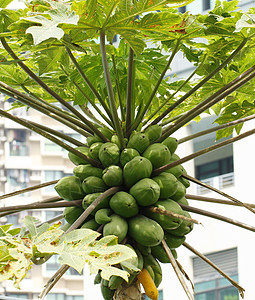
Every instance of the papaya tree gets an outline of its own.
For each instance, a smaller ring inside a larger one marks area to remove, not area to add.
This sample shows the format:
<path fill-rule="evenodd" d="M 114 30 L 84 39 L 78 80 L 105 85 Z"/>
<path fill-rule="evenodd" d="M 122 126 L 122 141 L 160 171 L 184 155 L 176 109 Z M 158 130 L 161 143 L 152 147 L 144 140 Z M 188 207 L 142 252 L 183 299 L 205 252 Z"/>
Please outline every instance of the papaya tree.
<path fill-rule="evenodd" d="M 63 212 L 58 219 L 65 218 L 67 224 L 62 226 L 58 223 L 50 225 L 56 218 L 38 226 L 33 218 L 27 217 L 24 221 L 26 228 L 12 229 L 11 225 L 0 226 L 0 281 L 12 279 L 17 287 L 33 264 L 43 264 L 51 255 L 60 254 L 61 268 L 48 282 L 40 297 L 44 297 L 67 270 L 71 266 L 81 272 L 85 262 L 89 264 L 92 273 L 96 273 L 95 284 L 100 283 L 104 299 L 142 299 L 141 282 L 149 299 L 158 299 L 158 287 L 162 278 L 160 263 L 171 263 L 190 300 L 194 297 L 183 279 L 182 269 L 176 259 L 176 248 L 182 245 L 207 261 L 232 283 L 243 297 L 243 288 L 191 246 L 185 242 L 186 237 L 199 222 L 191 217 L 189 212 L 193 212 L 222 220 L 252 231 L 255 227 L 190 206 L 186 196 L 186 190 L 192 181 L 226 197 L 225 205 L 240 205 L 254 213 L 254 207 L 201 182 L 187 173 L 182 164 L 204 154 L 254 134 L 255 129 L 240 134 L 243 123 L 254 118 L 255 103 L 253 97 L 255 70 L 254 43 L 254 8 L 245 14 L 237 9 L 238 1 L 216 1 L 215 9 L 204 15 L 180 14 L 176 8 L 189 4 L 192 0 L 96 0 L 70 1 L 34 0 L 28 3 L 26 8 L 14 11 L 7 8 L 11 0 L 1 1 L 0 92 L 8 98 L 14 98 L 13 109 L 25 106 L 48 116 L 86 138 L 86 144 L 47 126 L 14 116 L 10 111 L 0 110 L 0 116 L 11 120 L 43 136 L 68 151 L 70 161 L 74 164 L 73 175 L 61 178 L 56 182 L 48 182 L 2 196 L 1 199 L 54 184 L 57 197 L 27 205 L 9 206 L 0 209 L 0 217 L 26 209 L 63 207 Z M 208 130 L 177 140 L 174 133 L 193 120 L 199 121 L 201 113 L 215 114 L 218 125 L 211 130 L 217 131 L 217 139 L 230 136 L 235 131 L 237 135 L 214 145 L 181 158 L 176 153 L 179 144 L 208 133 Z M 194 68 L 186 79 L 169 79 L 169 72 L 180 51 Z"/>

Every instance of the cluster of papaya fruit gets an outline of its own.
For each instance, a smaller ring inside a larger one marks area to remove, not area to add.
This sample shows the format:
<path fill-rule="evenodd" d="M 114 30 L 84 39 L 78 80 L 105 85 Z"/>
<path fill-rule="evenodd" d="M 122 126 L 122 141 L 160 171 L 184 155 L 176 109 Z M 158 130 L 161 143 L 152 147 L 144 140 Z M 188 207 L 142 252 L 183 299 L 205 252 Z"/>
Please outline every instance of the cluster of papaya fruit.
<path fill-rule="evenodd" d="M 103 225 L 102 236 L 117 235 L 119 244 L 124 241 L 133 247 L 137 254 L 137 267 L 141 269 L 146 268 L 157 286 L 161 283 L 162 273 L 159 262 L 166 263 L 170 261 L 161 243 L 164 238 L 176 259 L 177 255 L 176 250 L 185 240 L 185 236 L 194 228 L 192 222 L 171 216 L 154 212 L 150 208 L 160 208 L 183 216 L 190 217 L 189 213 L 183 210 L 179 204 L 188 205 L 185 195 L 190 182 L 181 176 L 186 172 L 182 165 L 178 165 L 158 174 L 160 175 L 152 176 L 154 170 L 179 159 L 179 157 L 175 152 L 179 143 L 172 137 L 167 137 L 162 143 L 156 142 L 162 135 L 161 126 L 155 125 L 146 129 L 143 133 L 134 131 L 126 142 L 126 148 L 122 150 L 117 135 L 105 127 L 99 129 L 110 141 L 105 143 L 96 135 L 87 138 L 87 145 L 75 149 L 99 162 L 102 167 L 95 167 L 73 153 L 69 153 L 69 158 L 76 166 L 73 170 L 73 176 L 64 177 L 55 185 L 55 189 L 62 198 L 69 201 L 83 199 L 82 207 L 73 206 L 64 208 L 64 215 L 67 222 L 71 225 L 96 198 L 109 188 L 119 186 L 120 190 L 113 195 L 104 199 L 94 210 L 89 217 L 81 227 L 96 230 Z M 114 291 L 122 281 L 120 277 L 112 277 L 109 281 L 101 280 L 101 289 L 105 299 L 112 299 Z M 129 277 L 131 282 L 137 274 L 133 274 Z M 99 274 L 95 282 L 98 282 Z"/>

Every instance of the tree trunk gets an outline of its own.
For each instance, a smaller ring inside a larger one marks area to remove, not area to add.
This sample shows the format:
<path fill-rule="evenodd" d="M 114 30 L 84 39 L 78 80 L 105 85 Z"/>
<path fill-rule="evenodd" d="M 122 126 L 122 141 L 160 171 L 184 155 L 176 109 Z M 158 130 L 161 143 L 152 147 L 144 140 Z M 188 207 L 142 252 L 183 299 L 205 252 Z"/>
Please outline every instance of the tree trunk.
<path fill-rule="evenodd" d="M 140 300 L 144 299 L 142 294 L 140 284 L 138 280 L 134 280 L 132 283 L 132 284 L 129 285 L 125 282 L 117 289 L 114 295 L 114 300 Z"/>

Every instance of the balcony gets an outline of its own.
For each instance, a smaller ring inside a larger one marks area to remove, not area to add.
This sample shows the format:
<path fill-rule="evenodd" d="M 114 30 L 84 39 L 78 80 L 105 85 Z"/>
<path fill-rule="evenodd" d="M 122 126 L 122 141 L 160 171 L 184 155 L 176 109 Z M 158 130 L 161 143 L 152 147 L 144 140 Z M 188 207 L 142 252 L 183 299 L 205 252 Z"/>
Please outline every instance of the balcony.
<path fill-rule="evenodd" d="M 234 185 L 234 172 L 230 172 L 232 173 L 227 173 L 222 175 L 200 180 L 206 184 L 218 189 L 221 190 L 223 189 Z M 196 188 L 196 193 L 199 195 L 205 194 L 209 192 L 210 190 L 202 186 L 197 185 Z"/>

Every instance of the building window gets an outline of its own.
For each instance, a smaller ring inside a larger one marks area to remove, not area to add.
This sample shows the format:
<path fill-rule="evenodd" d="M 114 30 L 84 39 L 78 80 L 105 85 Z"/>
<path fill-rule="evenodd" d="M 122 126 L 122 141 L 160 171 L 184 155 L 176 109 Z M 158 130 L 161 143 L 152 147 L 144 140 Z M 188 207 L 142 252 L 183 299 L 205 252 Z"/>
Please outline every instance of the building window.
<path fill-rule="evenodd" d="M 183 7 L 179 7 L 178 10 L 180 13 L 185 13 L 186 11 L 186 6 L 181 6 Z"/>
<path fill-rule="evenodd" d="M 27 299 L 29 299 L 29 295 L 28 294 L 20 293 L 9 293 L 5 296 L 12 298 Z"/>
<path fill-rule="evenodd" d="M 158 293 L 159 291 L 159 295 L 158 300 L 163 300 L 163 290 L 159 290 Z M 149 297 L 145 295 L 144 298 L 145 300 L 149 300 L 150 298 Z"/>
<path fill-rule="evenodd" d="M 194 281 L 195 289 L 195 300 L 224 300 L 229 299 L 234 300 L 238 300 L 239 298 L 238 290 L 232 286 L 230 282 L 223 277 L 215 270 L 209 265 L 200 258 L 198 257 L 193 258 Z M 232 278 L 236 281 L 238 281 L 238 271 L 237 252 L 237 248 L 230 249 L 212 253 L 205 256 L 209 259 Z"/>
<path fill-rule="evenodd" d="M 28 135 L 26 130 L 20 129 L 12 129 L 7 131 L 7 140 L 9 143 L 9 148 L 10 156 L 28 156 L 29 154 L 27 143 L 27 139 Z"/>
<path fill-rule="evenodd" d="M 51 293 L 47 295 L 46 300 L 84 300 L 84 297 L 80 295 L 68 295 L 61 293 Z"/>
<path fill-rule="evenodd" d="M 57 180 L 63 177 L 63 173 L 62 171 L 50 170 L 45 170 L 44 173 L 44 182 L 48 182 L 50 181 Z M 51 193 L 55 191 L 54 189 L 54 185 L 50 185 L 46 187 L 42 190 L 47 193 Z"/>
<path fill-rule="evenodd" d="M 16 191 L 22 189 L 26 188 L 29 181 L 28 170 L 22 169 L 8 169 L 6 170 L 7 184 L 8 184 L 7 191 L 8 193 Z M 25 194 L 21 194 L 21 196 L 23 195 Z"/>
<path fill-rule="evenodd" d="M 210 2 L 212 1 L 208 0 L 203 0 L 203 11 L 208 10 L 211 8 L 211 3 Z"/>

